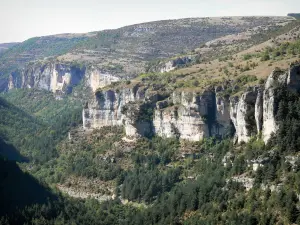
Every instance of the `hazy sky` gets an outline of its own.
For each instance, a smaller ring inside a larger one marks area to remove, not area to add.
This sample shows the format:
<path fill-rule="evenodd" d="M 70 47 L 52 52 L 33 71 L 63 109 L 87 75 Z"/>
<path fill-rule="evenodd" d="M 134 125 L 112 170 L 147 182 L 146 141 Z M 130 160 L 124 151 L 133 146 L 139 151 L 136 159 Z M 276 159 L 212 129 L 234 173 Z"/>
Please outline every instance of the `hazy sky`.
<path fill-rule="evenodd" d="M 61 33 L 77 33 L 102 30 L 112 28 L 117 28 L 126 25 L 155 20 L 194 17 L 221 16 L 284 15 L 295 10 L 300 11 L 300 0 L 104 0 L 6 0 L 0 0 L 0 43 L 16 41 L 23 41 L 31 37 L 38 36 Z"/>

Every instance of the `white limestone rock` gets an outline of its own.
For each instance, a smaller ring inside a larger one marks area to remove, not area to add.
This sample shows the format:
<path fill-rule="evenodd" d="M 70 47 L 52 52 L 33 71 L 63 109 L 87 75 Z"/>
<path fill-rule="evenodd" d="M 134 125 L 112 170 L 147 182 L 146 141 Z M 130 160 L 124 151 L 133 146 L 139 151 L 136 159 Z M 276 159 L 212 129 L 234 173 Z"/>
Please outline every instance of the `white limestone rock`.
<path fill-rule="evenodd" d="M 94 66 L 82 66 L 63 63 L 55 62 L 46 62 L 40 63 L 36 63 L 27 65 L 24 69 L 14 72 L 10 75 L 8 85 L 8 90 L 16 88 L 33 88 L 41 90 L 45 90 L 50 91 L 56 94 L 67 94 L 72 92 L 73 86 L 79 85 L 83 79 L 85 81 L 85 85 L 89 88 L 94 92 L 98 89 L 106 86 L 121 79 L 116 76 L 102 72 L 102 70 Z"/>
<path fill-rule="evenodd" d="M 262 134 L 264 142 L 267 143 L 271 137 L 272 134 L 277 132 L 278 128 L 278 124 L 275 118 L 276 102 L 276 100 L 274 94 L 275 87 L 278 85 L 285 85 L 286 83 L 287 78 L 287 74 L 283 72 L 276 70 L 274 70 L 268 78 L 266 82 L 264 91 L 263 96 L 263 121 Z"/>
<path fill-rule="evenodd" d="M 238 144 L 239 143 L 244 142 L 248 142 L 253 135 L 255 134 L 254 129 L 256 133 L 257 129 L 255 119 L 255 106 L 257 95 L 257 90 L 246 91 L 241 97 L 236 96 L 232 98 L 231 99 L 231 104 L 230 115 L 236 131 L 236 136 Z"/>

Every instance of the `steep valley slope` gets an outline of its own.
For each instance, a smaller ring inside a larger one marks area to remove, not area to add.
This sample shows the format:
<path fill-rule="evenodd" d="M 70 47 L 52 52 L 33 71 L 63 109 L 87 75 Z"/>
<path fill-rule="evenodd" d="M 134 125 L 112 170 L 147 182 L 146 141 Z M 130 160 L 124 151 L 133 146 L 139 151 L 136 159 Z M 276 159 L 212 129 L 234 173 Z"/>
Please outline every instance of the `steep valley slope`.
<path fill-rule="evenodd" d="M 299 224 L 300 164 L 300 121 L 300 55 L 299 22 L 289 17 L 263 18 L 235 17 L 173 20 L 136 25 L 115 30 L 93 33 L 60 56 L 31 62 L 12 71 L 4 78 L 0 104 L 0 143 L 6 150 L 0 152 L 5 158 L 19 160 L 18 166 L 41 182 L 44 188 L 50 187 L 54 193 L 45 192 L 50 198 L 36 204 L 20 205 L 20 210 L 0 219 L 0 224 L 13 224 L 17 221 L 39 224 L 247 224 Z M 0 165 L 3 170 L 0 186 L 9 179 L 13 183 L 13 177 L 7 171 L 7 161 L 0 159 Z M 9 158 L 13 149 L 20 158 Z M 131 64 L 135 71 L 125 65 Z"/>

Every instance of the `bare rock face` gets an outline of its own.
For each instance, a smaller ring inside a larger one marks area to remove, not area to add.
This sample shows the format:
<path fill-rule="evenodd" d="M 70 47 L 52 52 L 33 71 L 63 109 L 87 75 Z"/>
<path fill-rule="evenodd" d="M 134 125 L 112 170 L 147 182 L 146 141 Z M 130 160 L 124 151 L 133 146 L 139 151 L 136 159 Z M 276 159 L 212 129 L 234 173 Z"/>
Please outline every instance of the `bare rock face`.
<path fill-rule="evenodd" d="M 238 143 L 243 142 L 248 142 L 251 137 L 255 134 L 256 134 L 257 130 L 255 118 L 255 105 L 257 97 L 257 90 L 252 90 L 245 93 L 240 97 L 235 97 L 231 99 L 231 109 L 230 111 L 231 119 L 235 127 L 236 132 L 236 136 Z"/>
<path fill-rule="evenodd" d="M 154 93 L 140 84 L 134 85 L 131 87 L 126 87 L 121 90 L 109 90 L 101 92 L 96 92 L 95 98 L 89 102 L 83 111 L 83 124 L 84 128 L 97 128 L 105 126 L 123 125 L 128 137 L 135 138 L 152 134 L 164 137 L 174 137 L 191 141 L 198 141 L 204 138 L 213 136 L 218 137 L 223 137 L 231 133 L 232 123 L 235 129 L 235 136 L 238 143 L 249 141 L 251 137 L 261 133 L 265 143 L 267 143 L 271 137 L 272 133 L 276 133 L 278 129 L 278 121 L 276 121 L 276 114 L 278 102 L 276 95 L 276 88 L 286 88 L 298 92 L 300 89 L 300 65 L 292 65 L 289 71 L 286 72 L 275 69 L 268 78 L 264 86 L 256 87 L 249 87 L 247 91 L 240 96 L 235 96 L 231 97 L 222 95 L 227 87 L 216 87 L 213 91 L 212 87 L 200 93 L 192 90 L 176 91 L 171 94 L 168 98 L 160 98 L 158 93 Z"/>
<path fill-rule="evenodd" d="M 267 143 L 271 137 L 272 134 L 277 132 L 278 128 L 278 124 L 275 118 L 276 108 L 275 89 L 278 85 L 285 86 L 285 85 L 287 81 L 287 73 L 281 71 L 275 70 L 274 70 L 268 78 L 266 82 L 263 94 L 263 118 L 262 135 L 265 143 Z"/>
<path fill-rule="evenodd" d="M 142 103 L 140 103 L 146 99 L 146 89 L 137 85 L 136 86 L 130 87 L 125 88 L 119 91 L 115 90 L 100 91 L 96 92 L 95 96 L 93 100 L 89 102 L 83 110 L 83 127 L 86 129 L 91 129 L 100 128 L 105 126 L 109 126 L 124 125 L 126 133 L 128 137 L 137 138 L 137 137 L 146 136 L 147 132 L 151 132 L 150 124 L 148 120 L 142 120 L 140 117 L 140 112 Z"/>
<path fill-rule="evenodd" d="M 207 125 L 199 113 L 190 111 L 192 110 L 183 106 L 179 106 L 178 108 L 176 107 L 167 108 L 166 110 L 156 110 L 154 118 L 154 128 L 155 132 L 158 136 L 170 138 L 171 137 L 176 137 L 192 141 L 199 141 L 205 137 L 209 137 L 209 130 Z"/>
<path fill-rule="evenodd" d="M 289 71 L 283 71 L 276 69 L 271 73 L 263 87 L 255 88 L 251 91 L 246 92 L 240 97 L 235 97 L 231 98 L 231 111 L 230 109 L 231 118 L 236 130 L 236 137 L 238 142 L 248 142 L 251 136 L 261 132 L 265 144 L 269 141 L 273 133 L 275 134 L 278 129 L 278 121 L 276 121 L 276 112 L 278 105 L 278 99 L 276 99 L 275 94 L 276 88 L 286 88 L 297 93 L 300 89 L 300 64 L 291 65 Z"/>
<path fill-rule="evenodd" d="M 91 89 L 94 92 L 99 88 L 106 86 L 110 84 L 119 80 L 119 78 L 110 74 L 104 73 L 99 69 L 93 66 L 89 67 L 82 66 L 55 62 L 47 62 L 45 63 L 37 63 L 29 65 L 22 70 L 13 72 L 9 78 L 8 86 L 8 90 L 16 88 L 33 88 L 37 89 L 50 91 L 56 94 L 67 94 L 73 91 L 72 90 L 73 86 L 79 85 L 82 80 L 85 80 L 85 85 Z"/>
<path fill-rule="evenodd" d="M 12 73 L 10 77 L 9 82 L 8 89 L 17 88 L 33 88 L 46 90 L 55 93 L 70 93 L 73 85 L 78 85 L 80 81 L 81 81 L 85 74 L 85 68 L 79 68 L 74 66 L 66 65 L 58 63 L 48 63 L 44 64 L 34 64 L 29 66 L 23 70 Z"/>
<path fill-rule="evenodd" d="M 92 90 L 94 93 L 98 88 L 102 88 L 109 85 L 114 82 L 116 82 L 120 80 L 121 79 L 108 73 L 103 72 L 97 68 L 93 66 L 89 68 L 88 69 L 86 74 L 87 82 L 87 86 L 89 86 Z"/>
<path fill-rule="evenodd" d="M 229 101 L 222 97 L 218 97 L 218 102 L 216 102 L 215 92 L 210 90 L 199 93 L 187 91 L 174 92 L 169 99 L 159 101 L 160 97 L 146 88 L 137 85 L 132 87 L 123 89 L 119 92 L 112 90 L 96 93 L 95 99 L 89 102 L 83 111 L 83 125 L 85 129 L 98 128 L 105 126 L 124 125 L 126 136 L 132 138 L 137 138 L 143 136 L 148 136 L 153 134 L 164 137 L 175 137 L 192 141 L 197 141 L 210 136 L 224 136 L 230 123 L 229 110 Z M 218 123 L 215 119 L 219 119 Z"/>
<path fill-rule="evenodd" d="M 123 123 L 125 130 L 126 136 L 132 139 L 140 138 L 141 137 L 150 136 L 152 133 L 152 118 L 147 115 L 143 109 L 144 109 L 149 106 L 143 102 L 131 102 L 129 103 L 123 107 L 122 112 L 124 114 Z"/>
<path fill-rule="evenodd" d="M 268 142 L 271 137 L 271 135 L 277 131 L 278 127 L 278 126 L 275 119 L 275 102 L 274 89 L 272 88 L 267 88 L 269 89 L 265 89 L 263 97 L 263 123 L 262 132 L 263 138 L 265 143 Z"/>
<path fill-rule="evenodd" d="M 154 124 L 154 133 L 159 136 L 166 137 L 176 137 L 193 141 L 199 141 L 205 137 L 209 137 L 209 129 L 208 125 L 205 120 L 205 116 L 208 116 L 209 106 L 213 106 L 214 98 L 213 94 L 209 92 L 205 92 L 200 95 L 196 93 L 192 92 L 183 91 L 181 92 L 174 92 L 170 100 L 171 106 L 164 109 L 161 109 L 157 106 L 155 113 L 153 124 Z"/>
<path fill-rule="evenodd" d="M 122 125 L 122 120 L 124 116 L 122 113 L 122 107 L 129 102 L 133 102 L 137 100 L 136 92 L 132 89 L 128 88 L 124 88 L 119 92 L 112 90 L 102 91 L 96 92 L 93 100 L 89 102 L 83 110 L 83 128 L 99 128 L 105 126 L 109 126 Z"/>
<path fill-rule="evenodd" d="M 207 90 L 202 93 L 190 92 L 185 91 L 172 93 L 171 107 L 161 108 L 161 105 L 165 103 L 158 102 L 156 107 L 154 119 L 153 123 L 154 127 L 154 133 L 159 136 L 166 137 L 177 137 L 192 141 L 198 141 L 206 137 L 215 136 L 223 136 L 227 130 L 226 130 L 230 123 L 228 102 L 220 97 L 218 97 L 216 102 L 216 96 L 214 91 Z"/>
<path fill-rule="evenodd" d="M 125 103 L 125 94 L 127 94 L 125 90 L 121 95 L 112 90 L 107 90 L 109 91 L 96 93 L 94 99 L 89 102 L 83 110 L 83 128 L 98 128 L 106 126 L 111 126 L 122 125 L 122 119 L 121 108 Z M 122 98 L 122 101 L 118 102 L 118 98 Z M 126 96 L 128 99 L 131 96 Z"/>

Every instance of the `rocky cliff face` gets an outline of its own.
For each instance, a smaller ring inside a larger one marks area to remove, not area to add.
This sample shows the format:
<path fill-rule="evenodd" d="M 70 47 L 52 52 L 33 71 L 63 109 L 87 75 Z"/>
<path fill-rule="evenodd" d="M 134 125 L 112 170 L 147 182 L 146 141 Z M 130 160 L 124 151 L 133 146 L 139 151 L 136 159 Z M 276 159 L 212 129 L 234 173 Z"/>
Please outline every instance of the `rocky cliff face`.
<path fill-rule="evenodd" d="M 228 130 L 230 124 L 230 120 L 228 112 L 228 101 L 220 97 L 216 97 L 216 93 L 211 90 L 207 90 L 201 93 L 184 91 L 180 92 L 174 92 L 171 99 L 171 107 L 162 108 L 166 103 L 162 102 L 158 102 L 156 108 L 153 122 L 154 126 L 154 133 L 159 136 L 168 137 L 177 137 L 192 141 L 198 141 L 206 137 L 213 136 L 224 136 Z"/>
<path fill-rule="evenodd" d="M 85 129 L 98 128 L 108 126 L 124 125 L 126 132 L 127 136 L 137 138 L 135 137 L 145 136 L 147 132 L 151 131 L 150 127 L 150 123 L 147 121 L 139 120 L 142 103 L 147 98 L 146 93 L 147 90 L 145 88 L 138 85 L 134 85 L 131 87 L 127 87 L 119 91 L 115 90 L 100 91 L 96 92 L 95 96 L 93 100 L 89 102 L 83 110 L 83 126 Z"/>
<path fill-rule="evenodd" d="M 153 134 L 164 137 L 176 137 L 193 141 L 197 141 L 210 136 L 224 136 L 230 126 L 229 109 L 229 101 L 219 97 L 216 99 L 214 91 L 205 91 L 202 93 L 191 92 L 185 91 L 175 92 L 167 99 L 160 101 L 163 97 L 150 91 L 143 87 L 135 86 L 131 88 L 125 88 L 119 92 L 109 90 L 95 96 L 94 100 L 89 102 L 83 110 L 83 127 L 87 129 L 94 128 L 99 128 L 104 126 L 123 125 L 127 136 L 135 138 L 142 136 L 147 136 Z M 218 123 L 215 119 L 219 119 Z M 150 110 L 152 106 L 154 109 Z"/>
<path fill-rule="evenodd" d="M 292 65 L 288 71 L 282 71 L 275 69 L 268 78 L 264 86 L 258 88 L 254 88 L 250 91 L 245 92 L 241 97 L 235 97 L 231 99 L 231 108 L 230 110 L 231 118 L 236 130 L 236 138 L 238 142 L 247 142 L 250 138 L 256 134 L 261 133 L 265 143 L 269 141 L 272 134 L 277 132 L 278 128 L 278 121 L 276 121 L 276 112 L 278 105 L 277 106 L 278 99 L 275 98 L 275 93 L 277 87 L 290 89 L 290 91 L 299 92 L 300 88 L 300 64 Z"/>
<path fill-rule="evenodd" d="M 91 87 L 94 93 L 98 88 L 102 88 L 109 85 L 114 82 L 116 82 L 120 80 L 121 79 L 117 77 L 108 73 L 103 72 L 97 68 L 92 66 L 93 67 L 88 68 L 86 72 L 87 84 L 87 86 Z"/>
<path fill-rule="evenodd" d="M 196 56 L 194 55 L 188 55 L 190 56 L 186 56 L 178 57 L 174 58 L 168 61 L 164 61 L 158 62 L 155 64 L 154 65 L 150 64 L 146 70 L 150 72 L 161 72 L 159 73 L 169 72 L 174 70 L 177 68 L 182 67 L 190 63 L 195 60 Z"/>
<path fill-rule="evenodd" d="M 255 117 L 255 105 L 257 97 L 257 91 L 255 87 L 254 90 L 250 90 L 246 92 L 240 97 L 233 97 L 231 100 L 231 106 L 230 111 L 231 119 L 234 125 L 236 132 L 235 136 L 236 136 L 238 142 L 248 142 L 251 136 L 255 135 L 257 132 L 256 122 Z"/>
<path fill-rule="evenodd" d="M 208 136 L 209 136 L 209 129 L 208 125 L 205 120 L 207 115 L 208 115 L 208 111 L 212 110 L 213 100 L 213 96 L 210 92 L 205 93 L 201 96 L 195 93 L 191 92 L 183 92 L 174 92 L 170 101 L 171 107 L 162 108 L 159 101 L 156 107 L 155 114 L 153 122 L 154 126 L 154 131 L 158 136 L 167 137 L 177 137 L 194 141 L 196 141 Z"/>
<path fill-rule="evenodd" d="M 119 80 L 119 78 L 110 74 L 104 73 L 99 69 L 92 66 L 88 67 L 54 62 L 47 62 L 45 63 L 38 63 L 29 65 L 25 68 L 21 70 L 14 72 L 10 75 L 8 85 L 8 89 L 21 88 L 32 88 L 45 90 L 50 91 L 56 94 L 66 94 L 72 92 L 72 88 L 77 85 L 79 85 L 84 79 L 84 83 L 95 92 L 97 88 L 103 87 Z"/>
<path fill-rule="evenodd" d="M 249 87 L 244 93 L 239 96 L 227 97 L 222 95 L 227 87 L 220 87 L 212 88 L 199 92 L 189 90 L 177 91 L 173 92 L 168 98 L 162 98 L 157 95 L 150 94 L 150 90 L 140 85 L 136 85 L 124 88 L 120 91 L 110 90 L 96 94 L 95 99 L 90 102 L 83 111 L 83 126 L 86 128 L 97 128 L 105 126 L 120 125 L 124 125 L 127 136 L 134 137 L 146 136 L 152 134 L 164 137 L 175 137 L 192 141 L 197 141 L 209 136 L 223 137 L 229 135 L 234 127 L 235 133 L 235 138 L 237 143 L 248 142 L 250 138 L 260 133 L 266 143 L 269 140 L 272 134 L 277 132 L 278 124 L 276 120 L 277 100 L 275 94 L 277 87 L 286 88 L 292 91 L 300 91 L 300 65 L 291 65 L 289 71 L 285 72 L 274 70 L 263 86 Z"/>
<path fill-rule="evenodd" d="M 66 65 L 58 63 L 48 63 L 44 64 L 36 64 L 30 65 L 23 70 L 14 72 L 10 76 L 8 87 L 9 89 L 16 88 L 32 88 L 41 89 L 54 92 L 55 93 L 67 93 L 71 92 L 72 86 L 78 84 L 83 78 L 85 74 L 85 68 L 80 68 L 73 66 Z"/>

